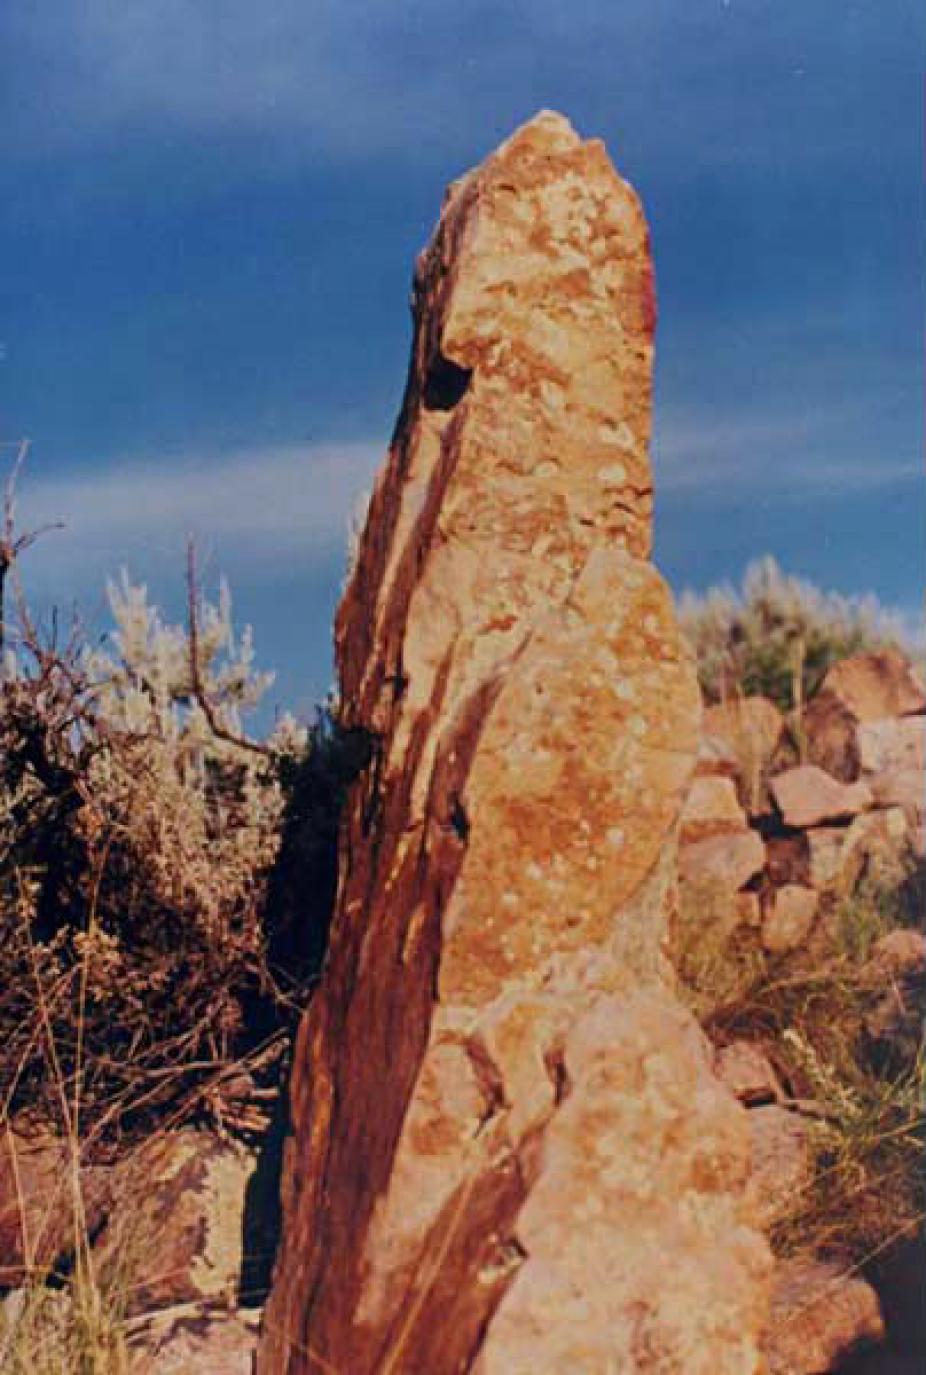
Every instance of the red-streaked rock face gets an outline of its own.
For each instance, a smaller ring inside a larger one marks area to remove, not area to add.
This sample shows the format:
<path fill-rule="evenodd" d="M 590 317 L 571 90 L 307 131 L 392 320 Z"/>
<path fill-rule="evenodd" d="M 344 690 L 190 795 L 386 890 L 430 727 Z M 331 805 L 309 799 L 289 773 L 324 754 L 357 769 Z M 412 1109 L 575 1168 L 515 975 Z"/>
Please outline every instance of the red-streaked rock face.
<path fill-rule="evenodd" d="M 534 120 L 449 191 L 434 240 L 417 264 L 415 342 L 405 403 L 336 624 L 346 723 L 376 735 L 375 761 L 350 798 L 328 969 L 298 1036 L 283 1194 L 284 1230 L 258 1368 L 263 1375 L 334 1371 L 341 1375 L 634 1371 L 757 1372 L 769 1260 L 743 1203 L 749 1147 L 745 1113 L 714 1077 L 705 1040 L 667 986 L 661 948 L 674 887 L 675 829 L 697 750 L 699 690 L 664 584 L 648 562 L 652 497 L 648 453 L 654 307 L 646 225 L 638 202 L 597 142 L 582 143 L 564 119 L 547 113 Z"/>

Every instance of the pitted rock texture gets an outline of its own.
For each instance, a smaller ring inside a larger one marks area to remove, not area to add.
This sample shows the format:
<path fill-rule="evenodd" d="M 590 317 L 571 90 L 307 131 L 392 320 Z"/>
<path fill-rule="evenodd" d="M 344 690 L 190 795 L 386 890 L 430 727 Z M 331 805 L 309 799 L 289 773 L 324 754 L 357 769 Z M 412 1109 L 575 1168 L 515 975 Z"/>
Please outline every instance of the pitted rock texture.
<path fill-rule="evenodd" d="M 699 699 L 693 665 L 678 633 L 669 594 L 648 560 L 652 497 L 648 453 L 654 299 L 646 225 L 639 203 L 596 141 L 583 143 L 561 116 L 542 114 L 449 191 L 434 239 L 416 267 L 414 348 L 405 402 L 335 626 L 346 726 L 372 733 L 373 763 L 350 797 L 327 971 L 300 1031 L 293 1068 L 292 1123 L 283 1183 L 284 1229 L 258 1363 L 260 1375 L 331 1370 L 346 1375 L 550 1372 L 757 1372 L 770 1260 L 744 1203 L 749 1149 L 747 1114 L 714 1076 L 705 1039 L 671 992 L 661 945 L 674 892 L 675 830 L 697 750 Z"/>

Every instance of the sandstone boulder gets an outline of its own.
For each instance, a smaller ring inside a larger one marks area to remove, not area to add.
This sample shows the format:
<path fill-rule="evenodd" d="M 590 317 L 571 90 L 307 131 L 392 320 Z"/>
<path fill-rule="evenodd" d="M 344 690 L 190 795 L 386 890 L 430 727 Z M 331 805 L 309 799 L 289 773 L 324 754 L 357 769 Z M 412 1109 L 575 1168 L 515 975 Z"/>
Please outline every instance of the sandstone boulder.
<path fill-rule="evenodd" d="M 93 1235 L 105 1215 L 110 1195 L 110 1172 L 104 1166 L 81 1167 L 76 1216 L 71 1152 L 64 1141 L 47 1130 L 22 1124 L 8 1124 L 0 1132 L 0 1289 L 18 1287 L 30 1275 L 67 1265 L 75 1251 L 78 1235 L 83 1235 L 84 1228 Z"/>
<path fill-rule="evenodd" d="M 770 1375 L 826 1375 L 839 1369 L 842 1361 L 861 1348 L 879 1343 L 884 1338 L 884 1325 L 877 1296 L 870 1284 L 834 1263 L 798 1258 L 778 1265 L 767 1344 Z"/>
<path fill-rule="evenodd" d="M 810 886 L 822 892 L 843 886 L 846 877 L 843 866 L 846 827 L 824 826 L 809 829 L 805 834 L 808 860 L 807 877 Z"/>
<path fill-rule="evenodd" d="M 243 1263 L 243 1218 L 247 1185 L 255 1167 L 254 1155 L 242 1146 L 201 1131 L 186 1129 L 154 1135 L 116 1169 L 113 1208 L 94 1246 L 95 1262 L 102 1284 L 125 1289 L 125 1312 L 133 1315 L 181 1304 L 230 1304 L 236 1296 Z"/>
<path fill-rule="evenodd" d="M 821 691 L 805 707 L 801 716 L 800 729 L 804 744 L 804 756 L 806 761 L 824 769 L 829 775 L 843 782 L 850 782 L 858 778 L 860 766 L 858 757 L 857 720 L 843 701 L 833 693 Z"/>
<path fill-rule="evenodd" d="M 784 1096 L 776 1073 L 768 1058 L 758 1045 L 742 1040 L 736 1040 L 718 1050 L 715 1059 L 715 1069 L 719 1079 L 741 1102 L 751 1107 L 766 1103 L 776 1102 Z"/>
<path fill-rule="evenodd" d="M 918 769 L 876 774 L 868 779 L 877 808 L 887 808 L 900 807 L 904 812 L 912 829 L 920 827 L 926 816 L 926 776 L 923 769 Z"/>
<path fill-rule="evenodd" d="M 898 650 L 887 651 L 857 655 L 839 663 L 829 670 L 819 691 L 805 709 L 802 725 L 807 744 L 808 759 L 844 782 L 857 778 L 860 767 L 858 726 L 926 712 L 926 696 L 922 683 L 907 659 Z"/>
<path fill-rule="evenodd" d="M 926 712 L 926 688 L 907 658 L 899 650 L 887 649 L 882 651 L 860 654 L 841 661 L 828 670 L 820 691 L 829 693 L 844 705 L 857 722 L 864 723 Z"/>
<path fill-rule="evenodd" d="M 786 1108 L 775 1104 L 752 1107 L 748 1113 L 750 1137 L 750 1167 L 746 1200 L 753 1219 L 764 1228 L 768 1228 L 791 1212 L 811 1179 L 812 1165 L 806 1120 Z"/>
<path fill-rule="evenodd" d="M 800 828 L 817 826 L 830 821 L 850 819 L 872 806 L 873 798 L 870 790 L 864 783 L 846 784 L 840 782 L 815 765 L 801 765 L 778 774 L 771 782 L 771 790 L 776 804 L 786 825 Z"/>
<path fill-rule="evenodd" d="M 874 1041 L 889 1044 L 906 1055 L 908 1062 L 915 1062 L 922 1040 L 923 995 L 926 990 L 926 936 L 920 930 L 900 929 L 888 933 L 875 942 L 863 973 L 867 984 L 872 990 L 881 990 L 881 995 L 864 1016 L 867 1033 Z"/>
<path fill-rule="evenodd" d="M 923 773 L 926 768 L 926 715 L 906 718 L 887 719 L 870 722 L 859 726 L 857 732 L 860 768 L 865 775 L 900 773 L 908 771 Z"/>
<path fill-rule="evenodd" d="M 864 876 L 890 883 L 900 882 L 906 875 L 914 843 L 906 813 L 898 806 L 859 815 L 847 826 L 825 826 L 808 829 L 804 837 L 808 857 L 806 881 L 818 891 L 849 895 Z"/>
<path fill-rule="evenodd" d="M 169 1310 L 141 1328 L 133 1324 L 131 1347 L 131 1375 L 252 1375 L 258 1341 L 260 1314 L 256 1311 L 235 1309 L 211 1312 Z"/>
<path fill-rule="evenodd" d="M 896 929 L 878 939 L 872 947 L 870 954 L 870 970 L 874 976 L 886 978 L 906 977 L 926 974 L 926 935 L 922 931 L 910 929 Z"/>
<path fill-rule="evenodd" d="M 284 1229 L 257 1368 L 265 1375 L 321 1370 L 377 1375 L 624 1370 L 756 1371 L 770 1257 L 741 1214 L 748 1150 L 745 1112 L 714 1078 L 703 1036 L 669 991 L 662 948 L 675 880 L 675 832 L 696 752 L 700 709 L 695 673 L 663 584 L 648 562 L 652 497 L 648 455 L 654 293 L 644 217 L 599 143 L 583 143 L 560 116 L 541 115 L 450 190 L 434 240 L 417 265 L 412 370 L 392 450 L 378 482 L 335 632 L 346 724 L 375 738 L 374 762 L 349 799 L 326 976 L 301 1027 L 293 1062 L 292 1123 L 283 1182 Z"/>
<path fill-rule="evenodd" d="M 863 875 L 885 884 L 900 884 L 908 871 L 910 840 L 908 822 L 901 808 L 891 808 L 865 814 L 856 818 L 847 829 L 842 849 L 840 864 L 841 884 L 843 891 L 851 891 Z"/>
<path fill-rule="evenodd" d="M 694 778 L 684 805 L 681 818 L 681 842 L 702 840 L 719 835 L 745 831 L 747 824 L 746 816 L 739 803 L 735 787 L 731 779 L 719 776 L 701 777 Z"/>
<path fill-rule="evenodd" d="M 766 852 L 761 838 L 754 830 L 718 836 L 683 845 L 679 854 L 679 869 L 682 881 L 703 891 L 718 890 L 721 895 L 735 893 L 761 872 L 765 864 Z"/>
<path fill-rule="evenodd" d="M 796 884 L 785 884 L 773 892 L 763 917 L 762 942 L 765 949 L 774 954 L 781 954 L 792 950 L 803 944 L 810 934 L 820 903 L 819 893 L 813 889 Z"/>

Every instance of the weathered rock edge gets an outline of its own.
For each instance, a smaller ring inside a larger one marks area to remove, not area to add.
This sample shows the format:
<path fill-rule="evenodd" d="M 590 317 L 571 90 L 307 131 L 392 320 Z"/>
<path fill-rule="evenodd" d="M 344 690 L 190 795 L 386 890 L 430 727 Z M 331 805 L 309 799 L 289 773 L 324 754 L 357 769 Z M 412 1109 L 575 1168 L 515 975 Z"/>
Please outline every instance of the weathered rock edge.
<path fill-rule="evenodd" d="M 700 699 L 665 586 L 648 562 L 652 497 L 648 455 L 654 298 L 646 225 L 639 203 L 596 141 L 582 143 L 562 117 L 542 113 L 449 191 L 434 239 L 416 266 L 414 352 L 402 411 L 336 623 L 337 654 L 347 722 L 376 735 L 375 761 L 350 798 L 327 970 L 297 1039 L 283 1189 L 284 1229 L 258 1365 L 261 1374 L 330 1371 L 343 1375 L 626 1371 L 755 1372 L 767 1298 L 768 1252 L 744 1213 L 748 1142 L 745 1113 L 713 1076 L 703 1036 L 669 989 L 660 948 L 674 889 L 676 824 L 696 753 Z"/>

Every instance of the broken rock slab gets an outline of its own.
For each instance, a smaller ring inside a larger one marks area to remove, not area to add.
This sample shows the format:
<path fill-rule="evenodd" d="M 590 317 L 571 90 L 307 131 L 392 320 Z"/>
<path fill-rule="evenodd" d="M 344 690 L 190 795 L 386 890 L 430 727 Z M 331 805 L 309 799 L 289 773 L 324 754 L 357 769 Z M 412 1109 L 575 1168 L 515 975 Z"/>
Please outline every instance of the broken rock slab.
<path fill-rule="evenodd" d="M 747 883 L 761 873 L 766 861 L 766 850 L 761 838 L 754 830 L 717 836 L 683 845 L 679 853 L 679 871 L 683 882 L 706 891 L 714 889 L 726 894 L 732 894 L 745 887 Z"/>
<path fill-rule="evenodd" d="M 864 774 L 877 775 L 913 771 L 922 774 L 926 766 L 926 715 L 904 718 L 879 720 L 860 725 L 857 732 L 860 766 Z"/>
<path fill-rule="evenodd" d="M 843 784 L 816 765 L 808 764 L 789 769 L 773 777 L 770 786 L 775 801 L 785 825 L 797 828 L 807 828 L 839 820 L 847 820 L 870 808 L 874 797 L 865 783 Z"/>
<path fill-rule="evenodd" d="M 840 661 L 828 671 L 821 685 L 821 692 L 830 693 L 845 707 L 858 722 L 864 723 L 926 712 L 926 687 L 906 656 L 897 650 L 888 649 L 882 651 L 860 654 Z"/>
<path fill-rule="evenodd" d="M 814 889 L 797 884 L 786 884 L 773 891 L 763 917 L 762 932 L 762 944 L 767 951 L 774 954 L 781 954 L 794 950 L 803 944 L 810 935 L 820 904 L 820 895 Z"/>
<path fill-rule="evenodd" d="M 720 1079 L 740 1101 L 750 1107 L 765 1103 L 778 1102 L 784 1095 L 778 1077 L 769 1059 L 759 1046 L 745 1040 L 736 1040 L 717 1050 L 715 1058 L 715 1070 Z"/>
<path fill-rule="evenodd" d="M 719 776 L 703 776 L 694 778 L 681 815 L 681 839 L 683 843 L 707 839 L 714 836 L 746 831 L 747 819 L 738 799 L 735 786 L 731 779 Z"/>
<path fill-rule="evenodd" d="M 926 694 L 921 681 L 904 655 L 897 651 L 888 651 L 858 655 L 836 664 L 828 672 L 820 689 L 805 709 L 802 722 L 809 760 L 845 782 L 857 777 L 861 766 L 859 754 L 859 732 L 866 724 L 921 714 L 926 710 Z"/>

